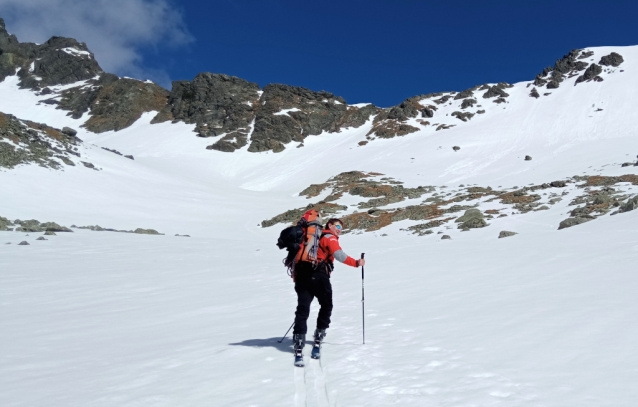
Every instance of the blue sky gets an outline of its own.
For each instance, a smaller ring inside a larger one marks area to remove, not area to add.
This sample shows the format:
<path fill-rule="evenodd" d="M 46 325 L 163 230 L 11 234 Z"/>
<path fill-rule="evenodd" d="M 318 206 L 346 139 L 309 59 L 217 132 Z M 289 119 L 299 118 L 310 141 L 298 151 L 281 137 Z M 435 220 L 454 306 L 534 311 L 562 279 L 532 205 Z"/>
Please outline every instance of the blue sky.
<path fill-rule="evenodd" d="M 201 1 L 139 0 L 0 0 L 0 15 L 6 18 L 9 32 L 16 32 L 20 40 L 43 41 L 51 35 L 68 35 L 88 43 L 103 67 L 121 75 L 147 76 L 169 87 L 170 80 L 191 79 L 199 72 L 207 71 L 238 76 L 263 86 L 274 82 L 327 91 L 344 97 L 349 103 L 370 102 L 383 107 L 394 105 L 413 95 L 448 90 L 460 90 L 486 82 L 530 80 L 538 72 L 572 49 L 593 46 L 638 44 L 638 1 L 616 1 L 489 1 L 345 0 L 338 1 L 240 0 Z M 78 23 L 55 24 L 48 21 L 57 9 L 68 11 L 74 5 L 83 11 L 75 12 Z M 49 10 L 46 14 L 39 11 L 45 3 Z M 28 11 L 26 3 L 35 4 Z"/>

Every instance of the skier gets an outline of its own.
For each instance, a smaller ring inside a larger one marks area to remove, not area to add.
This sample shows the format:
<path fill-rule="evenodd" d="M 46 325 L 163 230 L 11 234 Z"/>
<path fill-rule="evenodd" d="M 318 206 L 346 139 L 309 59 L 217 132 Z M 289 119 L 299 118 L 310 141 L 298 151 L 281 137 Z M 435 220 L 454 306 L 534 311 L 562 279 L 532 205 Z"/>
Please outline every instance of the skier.
<path fill-rule="evenodd" d="M 334 259 L 353 267 L 365 266 L 365 262 L 363 258 L 356 260 L 348 255 L 341 249 L 338 240 L 343 228 L 343 223 L 340 219 L 332 218 L 326 224 L 322 232 L 317 253 L 317 264 L 314 268 L 312 263 L 303 261 L 296 263 L 294 271 L 295 285 L 298 301 L 295 316 L 293 335 L 293 343 L 295 355 L 295 365 L 303 367 L 303 348 L 305 344 L 305 338 L 307 331 L 307 319 L 309 315 L 311 302 L 315 296 L 320 305 L 314 336 L 314 343 L 311 357 L 316 359 L 320 358 L 320 347 L 330 323 L 330 318 L 333 306 L 332 299 L 332 289 L 330 281 L 330 275 L 334 268 Z"/>

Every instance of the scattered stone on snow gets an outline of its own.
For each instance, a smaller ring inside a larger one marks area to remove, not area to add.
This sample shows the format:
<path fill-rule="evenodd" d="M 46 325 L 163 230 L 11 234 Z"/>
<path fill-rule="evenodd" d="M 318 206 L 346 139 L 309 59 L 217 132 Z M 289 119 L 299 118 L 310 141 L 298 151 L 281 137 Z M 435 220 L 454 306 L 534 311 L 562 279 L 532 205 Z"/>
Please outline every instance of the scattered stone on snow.
<path fill-rule="evenodd" d="M 499 234 L 498 239 L 503 238 L 513 236 L 519 233 L 515 232 L 509 231 L 501 231 Z"/>

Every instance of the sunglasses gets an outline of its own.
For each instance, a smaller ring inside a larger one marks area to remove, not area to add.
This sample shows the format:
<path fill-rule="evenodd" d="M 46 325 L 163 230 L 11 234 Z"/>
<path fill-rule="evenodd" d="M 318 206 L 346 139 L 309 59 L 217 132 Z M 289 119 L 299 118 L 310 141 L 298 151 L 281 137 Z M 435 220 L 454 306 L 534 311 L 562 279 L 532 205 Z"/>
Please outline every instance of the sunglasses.
<path fill-rule="evenodd" d="M 335 228 L 339 230 L 342 230 L 342 226 L 339 224 L 335 224 Z"/>

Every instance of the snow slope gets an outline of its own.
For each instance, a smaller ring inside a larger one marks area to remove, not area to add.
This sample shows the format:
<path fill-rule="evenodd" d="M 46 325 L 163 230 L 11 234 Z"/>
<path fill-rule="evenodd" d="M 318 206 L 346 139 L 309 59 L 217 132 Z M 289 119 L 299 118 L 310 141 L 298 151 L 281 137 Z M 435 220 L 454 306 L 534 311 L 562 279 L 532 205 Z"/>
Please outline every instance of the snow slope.
<path fill-rule="evenodd" d="M 492 220 L 492 226 L 467 233 L 441 228 L 453 238 L 442 242 L 436 234 L 420 238 L 401 231 L 410 221 L 395 223 L 379 232 L 343 235 L 342 246 L 353 256 L 366 251 L 366 345 L 361 345 L 360 272 L 339 265 L 333 276 L 335 311 L 321 363 L 311 362 L 306 369 L 293 369 L 289 341 L 276 343 L 292 321 L 296 298 L 274 245 L 280 227 L 262 229 L 258 223 L 279 213 L 308 204 L 298 191 L 348 170 L 378 171 L 405 182 L 405 186 L 432 185 L 454 188 L 460 183 L 509 188 L 585 174 L 636 174 L 638 167 L 619 167 L 637 155 L 635 117 L 638 82 L 638 47 L 592 48 L 595 59 L 616 50 L 626 61 L 603 81 L 573 85 L 574 77 L 540 99 L 529 98 L 528 82 L 515 84 L 505 105 L 479 100 L 487 112 L 463 123 L 449 115 L 457 105 L 439 106 L 435 122 L 458 125 L 438 132 L 432 126 L 406 136 L 357 146 L 373 125 L 307 138 L 303 148 L 288 148 L 280 153 L 224 153 L 204 148 L 212 142 L 195 137 L 190 124 L 149 124 L 154 113 L 147 113 L 130 128 L 96 135 L 79 128 L 85 118 L 75 121 L 49 105 L 37 105 L 37 95 L 17 88 L 15 76 L 0 83 L 0 111 L 25 119 L 78 129 L 85 145 L 80 152 L 101 171 L 76 166 L 57 171 L 30 166 L 0 171 L 0 216 L 81 225 L 98 224 L 119 229 L 155 228 L 166 236 L 146 236 L 78 230 L 39 241 L 20 232 L 0 232 L 0 260 L 0 406 L 145 405 L 270 406 L 277 405 L 370 406 L 395 404 L 409 406 L 632 406 L 638 398 L 638 365 L 635 288 L 638 282 L 632 266 L 638 256 L 638 212 L 628 212 L 557 232 L 557 223 L 566 218 L 568 198 L 550 210 Z M 519 231 L 516 237 L 496 239 L 502 229 Z M 136 157 L 133 161 L 99 148 L 108 147 Z M 629 193 L 638 193 L 637 186 L 621 185 Z M 20 240 L 30 241 L 31 246 L 16 246 Z M 308 327 L 314 330 L 315 308 Z"/>

